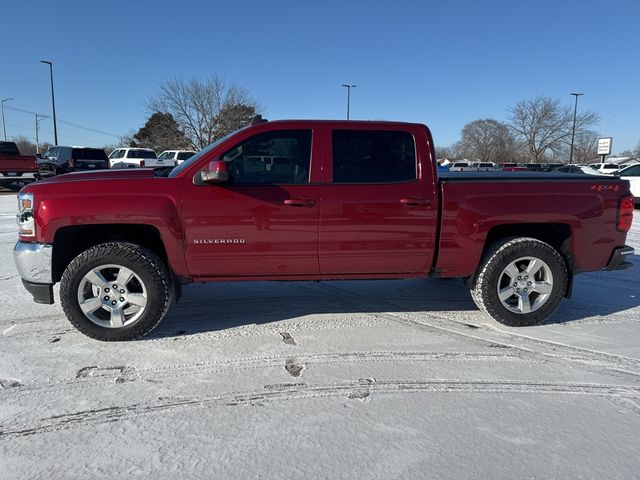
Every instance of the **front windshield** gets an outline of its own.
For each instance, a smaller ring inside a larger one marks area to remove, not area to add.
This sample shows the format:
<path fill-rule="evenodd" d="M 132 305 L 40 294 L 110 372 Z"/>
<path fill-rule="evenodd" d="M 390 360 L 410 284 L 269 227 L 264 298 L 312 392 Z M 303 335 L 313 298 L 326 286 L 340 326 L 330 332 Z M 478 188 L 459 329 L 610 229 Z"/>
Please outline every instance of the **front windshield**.
<path fill-rule="evenodd" d="M 168 176 L 173 178 L 186 169 L 187 169 L 194 163 L 198 161 L 201 157 L 205 155 L 232 136 L 247 127 L 243 127 L 243 128 L 235 131 L 216 141 L 198 152 L 187 160 L 177 166 L 173 168 Z"/>

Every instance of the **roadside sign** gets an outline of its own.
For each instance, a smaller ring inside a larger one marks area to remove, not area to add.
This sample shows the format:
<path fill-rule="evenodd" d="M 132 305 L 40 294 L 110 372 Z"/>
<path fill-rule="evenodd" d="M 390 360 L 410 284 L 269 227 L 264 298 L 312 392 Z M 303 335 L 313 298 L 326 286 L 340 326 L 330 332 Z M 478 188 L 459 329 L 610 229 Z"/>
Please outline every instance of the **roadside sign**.
<path fill-rule="evenodd" d="M 598 141 L 597 155 L 611 155 L 612 137 L 607 137 L 605 138 L 600 138 Z"/>

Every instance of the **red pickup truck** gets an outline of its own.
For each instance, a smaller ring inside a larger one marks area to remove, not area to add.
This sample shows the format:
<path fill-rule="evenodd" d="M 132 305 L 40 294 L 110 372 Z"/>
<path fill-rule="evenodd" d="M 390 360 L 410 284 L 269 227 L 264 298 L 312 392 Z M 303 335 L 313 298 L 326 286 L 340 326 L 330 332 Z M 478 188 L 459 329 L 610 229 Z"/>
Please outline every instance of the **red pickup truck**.
<path fill-rule="evenodd" d="M 29 185 L 19 193 L 18 240 L 13 255 L 24 284 L 38 303 L 54 303 L 52 285 L 59 281 L 62 307 L 70 322 L 85 335 L 102 340 L 137 339 L 153 329 L 181 294 L 181 286 L 192 281 L 374 279 L 386 278 L 459 277 L 465 280 L 478 307 L 505 325 L 534 325 L 544 320 L 570 292 L 573 276 L 579 272 L 620 269 L 632 266 L 625 258 L 635 252 L 624 243 L 632 222 L 633 204 L 628 182 L 614 178 L 538 172 L 453 174 L 437 176 L 433 141 L 427 126 L 407 123 L 342 121 L 263 121 L 221 139 L 161 177 L 150 169 L 73 173 Z"/>
<path fill-rule="evenodd" d="M 25 156 L 21 155 L 17 146 L 14 142 L 0 141 L 0 173 L 6 177 L 19 177 L 26 173 L 31 173 L 35 174 L 38 170 L 37 165 L 37 160 L 35 156 Z"/>

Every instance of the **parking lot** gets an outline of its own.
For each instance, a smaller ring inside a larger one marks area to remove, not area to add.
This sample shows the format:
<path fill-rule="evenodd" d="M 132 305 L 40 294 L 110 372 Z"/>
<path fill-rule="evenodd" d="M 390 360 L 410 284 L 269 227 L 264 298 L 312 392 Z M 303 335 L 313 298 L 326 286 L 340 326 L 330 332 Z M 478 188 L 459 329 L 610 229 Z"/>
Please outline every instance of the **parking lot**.
<path fill-rule="evenodd" d="M 635 478 L 640 467 L 640 257 L 633 256 L 633 270 L 578 275 L 573 294 L 543 326 L 516 329 L 504 327 L 479 312 L 461 281 L 423 280 L 331 282 L 227 283 L 187 286 L 180 302 L 150 336 L 138 342 L 102 343 L 86 338 L 69 325 L 59 305 L 37 305 L 22 287 L 10 254 L 16 239 L 14 195 L 0 196 L 0 478 L 110 478 L 114 476 L 170 478 L 555 478 Z M 627 242 L 640 252 L 640 214 L 639 210 Z"/>

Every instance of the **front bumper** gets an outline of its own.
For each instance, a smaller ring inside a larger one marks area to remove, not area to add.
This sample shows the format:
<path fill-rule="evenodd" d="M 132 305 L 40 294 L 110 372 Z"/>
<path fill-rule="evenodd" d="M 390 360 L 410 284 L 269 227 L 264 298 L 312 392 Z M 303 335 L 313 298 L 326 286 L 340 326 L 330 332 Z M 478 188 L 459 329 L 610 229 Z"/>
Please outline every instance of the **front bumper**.
<path fill-rule="evenodd" d="M 635 252 L 634 248 L 627 246 L 615 248 L 609 261 L 605 269 L 605 270 L 609 271 L 614 270 L 621 270 L 628 269 L 634 265 L 630 262 L 626 261 L 627 257 L 634 254 Z"/>
<path fill-rule="evenodd" d="M 36 303 L 52 304 L 54 301 L 52 288 L 53 284 L 52 267 L 52 245 L 33 243 L 18 241 L 13 249 L 14 261 L 19 274 L 22 277 L 24 286 L 33 296 Z"/>

